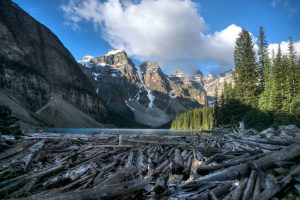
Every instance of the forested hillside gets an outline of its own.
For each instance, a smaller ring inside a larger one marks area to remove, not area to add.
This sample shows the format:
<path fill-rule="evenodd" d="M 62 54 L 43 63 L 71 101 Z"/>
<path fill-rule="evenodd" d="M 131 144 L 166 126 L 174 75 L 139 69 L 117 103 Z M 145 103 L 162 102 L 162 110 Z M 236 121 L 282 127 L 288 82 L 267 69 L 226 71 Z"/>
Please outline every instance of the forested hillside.
<path fill-rule="evenodd" d="M 214 122 L 213 126 L 217 126 L 225 124 L 234 124 L 244 120 L 246 126 L 261 129 L 271 126 L 275 126 L 283 124 L 295 124 L 299 125 L 300 121 L 300 62 L 296 55 L 294 44 L 292 38 L 289 38 L 288 50 L 288 54 L 283 54 L 279 45 L 277 52 L 272 52 L 271 57 L 268 52 L 268 45 L 264 29 L 260 27 L 257 45 L 258 49 L 257 56 L 254 50 L 253 38 L 247 30 L 243 29 L 240 33 L 236 41 L 234 56 L 234 78 L 235 86 L 224 82 L 224 89 L 222 94 L 217 94 L 217 88 L 215 93 L 216 98 L 211 121 Z M 195 128 L 186 126 L 186 123 L 180 123 L 179 127 L 175 125 L 179 119 L 184 118 L 193 110 L 174 119 L 172 128 L 178 129 Z M 206 112 L 205 115 L 192 120 L 197 124 L 202 122 L 202 118 L 211 118 L 211 112 Z"/>

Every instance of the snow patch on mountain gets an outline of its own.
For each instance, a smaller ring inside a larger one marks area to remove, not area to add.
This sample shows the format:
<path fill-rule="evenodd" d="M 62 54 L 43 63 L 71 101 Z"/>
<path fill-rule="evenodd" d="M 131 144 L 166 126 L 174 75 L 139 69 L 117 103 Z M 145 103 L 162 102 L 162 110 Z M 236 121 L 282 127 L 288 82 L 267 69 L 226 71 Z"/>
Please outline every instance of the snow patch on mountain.
<path fill-rule="evenodd" d="M 87 55 L 88 56 L 84 56 L 81 60 L 77 61 L 77 62 L 81 64 L 85 67 L 89 68 L 93 67 L 95 63 L 91 60 L 95 57 L 91 56 Z"/>
<path fill-rule="evenodd" d="M 110 51 L 106 54 L 104 55 L 107 56 L 112 55 L 123 52 L 123 50 L 117 49 L 116 50 L 112 50 Z"/>
<path fill-rule="evenodd" d="M 133 106 L 130 106 L 129 102 L 125 100 L 125 103 L 127 107 L 128 107 L 133 111 L 135 111 L 135 108 L 131 107 Z"/>
<path fill-rule="evenodd" d="M 174 90 L 170 90 L 168 94 L 171 98 L 175 98 Z"/>
<path fill-rule="evenodd" d="M 140 67 L 138 67 L 137 71 L 139 79 L 140 79 L 142 86 L 147 92 L 147 96 L 150 102 L 149 101 L 148 109 L 149 107 L 152 108 L 153 106 L 153 102 L 155 98 L 154 94 L 153 96 L 150 90 L 145 86 L 141 71 L 140 72 Z M 139 101 L 139 95 L 140 97 L 141 90 L 139 90 L 138 97 L 137 101 L 138 99 Z"/>
<path fill-rule="evenodd" d="M 104 63 L 97 63 L 98 66 L 100 66 L 104 67 L 108 64 Z"/>
<path fill-rule="evenodd" d="M 100 76 L 100 73 L 92 72 L 92 75 L 95 81 L 97 81 L 99 76 Z"/>

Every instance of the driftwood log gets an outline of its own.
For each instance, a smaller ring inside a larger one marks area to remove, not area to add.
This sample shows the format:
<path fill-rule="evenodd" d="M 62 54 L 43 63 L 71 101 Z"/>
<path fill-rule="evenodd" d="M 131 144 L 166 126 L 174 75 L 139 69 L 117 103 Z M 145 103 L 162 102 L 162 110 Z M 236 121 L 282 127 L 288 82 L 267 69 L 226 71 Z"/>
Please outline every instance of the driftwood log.
<path fill-rule="evenodd" d="M 0 135 L 0 143 L 9 147 L 0 152 L 0 199 L 50 199 L 54 200 L 65 199 L 186 199 L 214 199 L 237 200 L 282 198 L 288 195 L 298 196 L 300 189 L 300 131 L 290 135 L 287 128 L 284 135 L 274 136 L 270 138 L 252 134 L 247 135 L 247 131 L 237 132 L 199 133 L 187 136 L 179 135 L 137 135 L 125 134 L 121 136 L 123 142 L 119 143 L 120 134 L 72 134 L 50 133 L 33 133 L 15 138 Z"/>

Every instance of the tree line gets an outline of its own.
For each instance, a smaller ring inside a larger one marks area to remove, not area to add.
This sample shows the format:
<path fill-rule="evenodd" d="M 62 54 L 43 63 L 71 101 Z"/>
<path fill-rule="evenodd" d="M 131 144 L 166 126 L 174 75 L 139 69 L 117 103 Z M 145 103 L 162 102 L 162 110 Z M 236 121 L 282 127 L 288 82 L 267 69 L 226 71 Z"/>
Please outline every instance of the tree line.
<path fill-rule="evenodd" d="M 213 109 L 209 107 L 205 107 L 203 108 L 193 109 L 176 116 L 173 120 L 171 125 L 171 129 L 182 130 L 211 130 L 211 129 L 213 125 Z"/>
<path fill-rule="evenodd" d="M 284 54 L 279 46 L 276 52 L 273 51 L 271 55 L 269 55 L 268 45 L 263 27 L 260 27 L 257 45 L 259 50 L 255 54 L 253 39 L 249 32 L 244 29 L 240 32 L 235 44 L 234 57 L 234 70 L 233 74 L 234 80 L 234 85 L 225 82 L 223 88 L 222 94 L 217 94 L 217 89 L 216 87 L 215 102 L 213 109 L 211 119 L 213 123 L 212 127 L 228 124 L 235 124 L 241 121 L 245 122 L 246 127 L 253 128 L 262 129 L 267 127 L 293 123 L 299 125 L 300 123 L 300 61 L 297 57 L 293 40 L 289 37 L 288 44 L 288 53 Z M 184 114 L 176 117 L 173 122 L 178 118 L 183 118 Z"/>

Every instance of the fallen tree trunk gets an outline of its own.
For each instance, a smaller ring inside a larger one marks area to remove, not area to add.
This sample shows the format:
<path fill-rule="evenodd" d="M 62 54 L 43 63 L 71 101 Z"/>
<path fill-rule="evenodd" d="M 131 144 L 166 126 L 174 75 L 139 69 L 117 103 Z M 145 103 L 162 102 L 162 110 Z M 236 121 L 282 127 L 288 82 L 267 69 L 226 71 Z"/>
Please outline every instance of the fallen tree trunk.
<path fill-rule="evenodd" d="M 234 189 L 223 198 L 223 200 L 240 200 L 243 194 L 243 192 L 248 182 L 248 178 L 245 179 Z"/>
<path fill-rule="evenodd" d="M 137 172 L 137 168 L 135 167 L 130 167 L 128 168 L 124 168 L 118 171 L 99 184 L 98 186 L 103 186 L 112 184 L 116 184 L 121 182 L 125 180 L 129 180 L 134 178 Z"/>
<path fill-rule="evenodd" d="M 175 149 L 173 162 L 172 165 L 172 174 L 182 174 L 184 168 L 184 164 L 183 159 L 182 157 L 179 149 Z"/>
<path fill-rule="evenodd" d="M 126 182 L 117 184 L 113 184 L 102 186 L 98 186 L 94 188 L 90 189 L 69 192 L 60 194 L 48 195 L 38 197 L 30 198 L 24 198 L 24 200 L 78 200 L 87 199 L 91 200 L 104 199 L 109 199 L 130 193 L 139 191 L 144 189 L 145 185 L 146 185 L 150 182 L 147 180 L 136 180 L 134 181 Z"/>
<path fill-rule="evenodd" d="M 293 178 L 300 175 L 300 165 L 299 165 L 294 169 L 285 177 L 277 183 L 272 187 L 263 191 L 263 192 L 256 196 L 256 199 L 265 200 L 266 200 L 270 199 L 284 188 L 289 184 L 290 184 Z"/>
<path fill-rule="evenodd" d="M 162 176 L 158 178 L 157 177 L 154 188 L 153 187 L 153 191 L 157 194 L 159 194 L 165 191 L 166 190 L 165 185 L 165 181 L 163 176 Z"/>
<path fill-rule="evenodd" d="M 239 165 L 227 168 L 221 171 L 209 174 L 205 176 L 199 178 L 193 181 L 185 183 L 181 185 L 182 188 L 189 187 L 195 187 L 200 184 L 207 181 L 214 181 L 231 180 L 238 179 L 242 177 L 243 177 L 249 173 L 249 169 L 247 164 L 242 164 L 240 165 Z"/>
<path fill-rule="evenodd" d="M 254 184 L 255 180 L 256 174 L 255 170 L 252 170 L 249 178 L 248 181 L 246 188 L 243 195 L 242 200 L 246 200 L 250 199 L 253 193 Z"/>
<path fill-rule="evenodd" d="M 252 167 L 256 169 L 260 169 L 262 170 L 267 169 L 271 167 L 276 164 L 276 162 L 282 161 L 286 161 L 300 157 L 300 145 L 298 144 L 293 144 L 277 152 L 275 152 L 269 155 L 267 155 L 259 159 L 252 162 Z"/>

